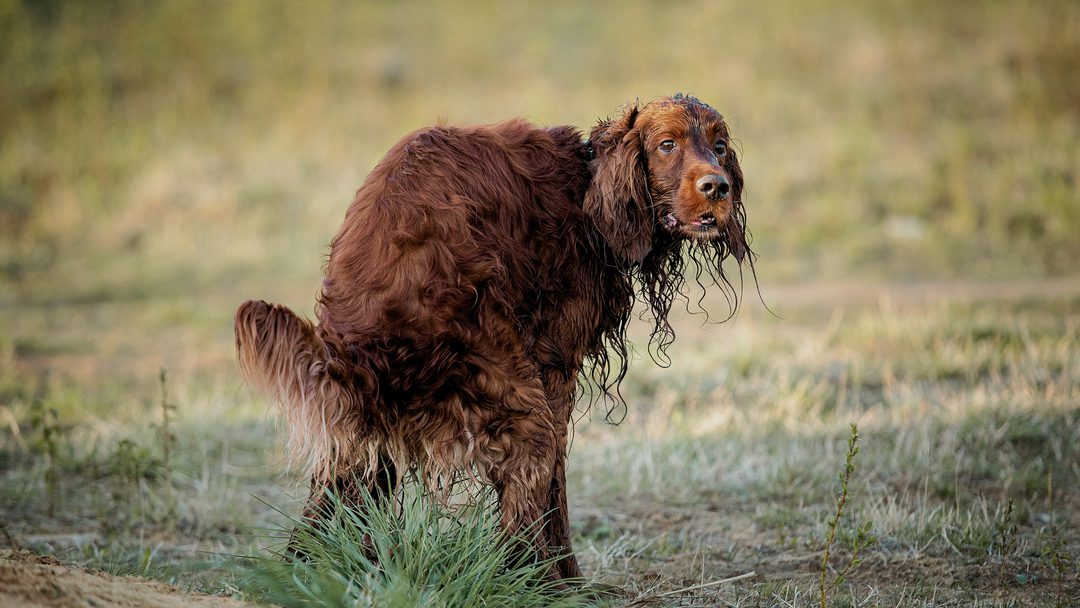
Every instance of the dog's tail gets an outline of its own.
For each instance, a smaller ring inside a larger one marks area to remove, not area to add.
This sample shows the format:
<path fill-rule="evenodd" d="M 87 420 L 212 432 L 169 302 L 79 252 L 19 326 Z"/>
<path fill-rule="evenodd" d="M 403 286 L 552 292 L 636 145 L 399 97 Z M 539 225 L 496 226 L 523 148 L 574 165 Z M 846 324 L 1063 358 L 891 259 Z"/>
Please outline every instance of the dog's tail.
<path fill-rule="evenodd" d="M 281 305 L 252 300 L 241 305 L 236 312 L 234 329 L 240 371 L 245 382 L 279 405 L 285 415 L 289 433 L 289 455 L 291 463 L 317 476 L 328 476 L 339 465 L 349 461 L 355 462 L 360 442 L 356 441 L 357 422 L 361 405 L 355 391 L 348 389 L 352 383 L 349 367 L 343 359 L 332 354 L 332 350 L 317 334 L 314 325 Z"/>

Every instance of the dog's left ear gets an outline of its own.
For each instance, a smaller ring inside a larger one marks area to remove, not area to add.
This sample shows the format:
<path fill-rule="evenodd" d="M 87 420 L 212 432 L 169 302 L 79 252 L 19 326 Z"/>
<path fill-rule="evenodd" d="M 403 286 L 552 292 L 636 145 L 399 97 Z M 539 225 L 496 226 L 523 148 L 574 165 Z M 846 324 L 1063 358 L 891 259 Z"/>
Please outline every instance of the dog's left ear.
<path fill-rule="evenodd" d="M 744 184 L 744 178 L 735 149 L 729 148 L 724 169 L 728 176 L 731 183 L 731 199 L 736 206 L 735 212 L 729 215 L 729 221 L 723 229 L 725 233 L 725 240 L 731 253 L 741 265 L 748 250 L 746 236 L 745 215 L 743 211 L 742 197 Z"/>
<path fill-rule="evenodd" d="M 592 129 L 589 138 L 596 158 L 591 162 L 592 180 L 584 198 L 584 210 L 592 218 L 612 249 L 627 263 L 641 263 L 652 246 L 653 222 L 650 210 L 650 198 L 639 120 L 640 107 L 637 102 L 626 106 L 621 117 L 602 122 Z"/>
<path fill-rule="evenodd" d="M 744 179 L 743 175 L 736 151 L 730 146 L 724 168 L 731 182 L 732 200 L 741 201 L 744 183 Z"/>

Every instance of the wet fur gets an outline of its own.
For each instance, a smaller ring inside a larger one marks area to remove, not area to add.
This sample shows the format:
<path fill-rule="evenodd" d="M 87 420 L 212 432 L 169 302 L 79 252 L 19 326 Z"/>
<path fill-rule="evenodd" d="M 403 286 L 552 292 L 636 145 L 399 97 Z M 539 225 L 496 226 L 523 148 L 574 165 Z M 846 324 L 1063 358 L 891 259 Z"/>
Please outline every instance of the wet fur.
<path fill-rule="evenodd" d="M 414 468 L 430 485 L 472 469 L 498 490 L 504 529 L 516 533 L 540 521 L 537 555 L 562 555 L 552 577 L 578 577 L 581 573 L 570 550 L 565 481 L 568 430 L 575 402 L 584 386 L 619 403 L 616 390 L 628 367 L 626 329 L 636 298 L 645 300 L 654 321 L 653 341 L 661 353 L 674 336 L 666 318 L 684 283 L 686 262 L 728 288 L 721 264 L 732 253 L 741 262 L 748 251 L 742 202 L 742 174 L 733 150 L 720 162 L 697 149 L 675 164 L 654 150 L 656 133 L 683 128 L 688 143 L 701 124 L 728 137 L 721 116 L 694 98 L 677 96 L 624 107 L 617 117 L 594 126 L 586 143 L 573 127 L 538 128 L 521 119 L 485 126 L 424 128 L 409 135 L 391 149 L 360 188 L 332 245 L 314 325 L 279 305 L 249 300 L 236 313 L 235 333 L 240 367 L 246 381 L 281 404 L 289 424 L 291 453 L 308 465 L 314 483 L 307 515 L 318 516 L 322 488 L 335 485 L 360 499 L 348 480 L 358 478 L 376 492 L 393 492 L 398 472 Z M 707 201 L 684 190 L 697 172 L 713 171 L 726 176 L 733 188 L 726 201 Z M 700 209 L 716 210 L 716 231 L 687 239 L 687 225 L 664 226 Z"/>

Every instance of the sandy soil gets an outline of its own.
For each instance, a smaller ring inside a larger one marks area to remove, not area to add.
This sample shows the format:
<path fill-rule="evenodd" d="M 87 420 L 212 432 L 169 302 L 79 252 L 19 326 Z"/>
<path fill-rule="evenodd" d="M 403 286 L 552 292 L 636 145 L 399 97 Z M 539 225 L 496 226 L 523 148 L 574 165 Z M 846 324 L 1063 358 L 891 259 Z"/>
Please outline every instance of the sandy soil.
<path fill-rule="evenodd" d="M 67 566 L 52 556 L 38 556 L 29 551 L 1 550 L 0 555 L 0 606 L 7 608 L 40 607 L 132 607 L 157 608 L 192 607 L 209 608 L 238 608 L 249 604 L 229 598 L 187 593 L 167 584 L 140 578 L 114 576 L 95 569 Z"/>

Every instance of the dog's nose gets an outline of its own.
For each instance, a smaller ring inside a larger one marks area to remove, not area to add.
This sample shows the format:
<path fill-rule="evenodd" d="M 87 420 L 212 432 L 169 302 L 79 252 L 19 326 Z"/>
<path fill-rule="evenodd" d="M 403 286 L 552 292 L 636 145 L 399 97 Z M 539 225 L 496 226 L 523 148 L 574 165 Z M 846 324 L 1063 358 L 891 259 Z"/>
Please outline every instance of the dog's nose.
<path fill-rule="evenodd" d="M 716 200 L 723 199 L 727 197 L 730 191 L 730 185 L 727 179 L 723 175 L 715 174 L 710 174 L 702 177 L 696 182 L 696 186 L 699 192 L 708 198 Z"/>

